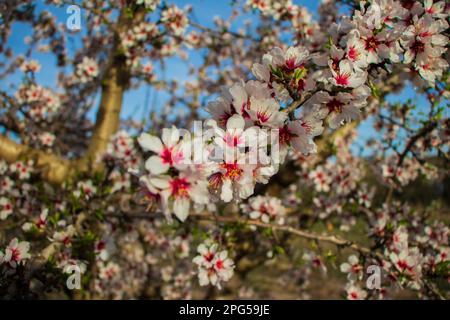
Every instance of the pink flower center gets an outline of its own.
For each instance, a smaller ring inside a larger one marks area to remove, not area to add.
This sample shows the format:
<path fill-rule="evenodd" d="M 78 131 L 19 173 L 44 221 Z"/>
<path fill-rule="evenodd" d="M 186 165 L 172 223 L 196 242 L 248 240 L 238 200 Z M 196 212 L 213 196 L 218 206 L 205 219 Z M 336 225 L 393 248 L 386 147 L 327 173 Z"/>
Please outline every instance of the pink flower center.
<path fill-rule="evenodd" d="M 45 221 L 42 219 L 40 217 L 36 223 L 36 227 L 39 228 L 43 227 L 45 225 Z"/>
<path fill-rule="evenodd" d="M 170 180 L 171 193 L 175 198 L 180 197 L 188 197 L 188 192 L 190 187 L 190 183 L 185 179 L 187 178 L 176 178 L 171 181 Z"/>
<path fill-rule="evenodd" d="M 424 52 L 425 48 L 425 44 L 423 42 L 419 41 L 416 41 L 412 44 L 411 49 L 412 51 L 417 54 L 418 53 Z"/>
<path fill-rule="evenodd" d="M 98 251 L 102 251 L 105 247 L 105 243 L 102 241 L 101 241 L 97 244 L 96 249 Z"/>
<path fill-rule="evenodd" d="M 357 49 L 356 50 L 354 46 L 350 47 L 348 52 L 348 56 L 350 59 L 350 60 L 354 61 L 358 60 L 358 59 L 360 55 L 360 54 Z"/>
<path fill-rule="evenodd" d="M 250 109 L 250 104 L 249 102 L 247 103 L 242 105 L 241 112 L 243 118 L 246 119 L 250 119 L 250 115 L 248 114 L 247 110 Z"/>
<path fill-rule="evenodd" d="M 211 262 L 212 261 L 214 257 L 214 253 L 210 252 L 208 252 L 208 253 L 203 256 L 203 257 L 207 262 Z"/>
<path fill-rule="evenodd" d="M 280 144 L 288 144 L 290 141 L 292 137 L 292 134 L 287 126 L 283 126 L 283 127 L 279 129 L 279 140 Z"/>
<path fill-rule="evenodd" d="M 380 41 L 373 36 L 365 40 L 365 49 L 368 51 L 372 51 L 372 52 L 377 50 L 378 46 L 380 45 Z"/>
<path fill-rule="evenodd" d="M 240 137 L 238 135 L 234 135 L 227 133 L 224 138 L 225 143 L 229 146 L 232 147 L 236 147 L 241 141 Z"/>
<path fill-rule="evenodd" d="M 331 66 L 333 70 L 338 70 L 339 68 L 339 59 L 337 58 L 333 58 L 332 60 L 332 64 Z"/>
<path fill-rule="evenodd" d="M 224 265 L 223 260 L 219 259 L 219 261 L 218 259 L 216 263 L 216 267 L 219 271 L 220 270 L 222 269 Z"/>
<path fill-rule="evenodd" d="M 243 171 L 239 166 L 237 163 L 225 163 L 220 166 L 226 170 L 224 176 L 232 180 L 237 180 L 242 176 L 243 172 Z"/>
<path fill-rule="evenodd" d="M 292 57 L 288 59 L 285 62 L 286 68 L 289 70 L 294 70 L 296 67 L 296 62 L 294 57 Z"/>
<path fill-rule="evenodd" d="M 361 266 L 357 264 L 358 265 L 353 265 L 352 268 L 352 272 L 356 274 L 360 272 L 362 268 Z"/>
<path fill-rule="evenodd" d="M 335 80 L 337 85 L 348 86 L 349 82 L 349 80 L 350 74 L 346 73 L 344 73 L 336 75 Z"/>
<path fill-rule="evenodd" d="M 342 108 L 344 104 L 344 103 L 335 98 L 331 99 L 326 105 L 330 113 L 331 112 L 337 112 L 341 113 L 342 112 Z M 338 82 L 337 79 L 336 81 Z"/>
<path fill-rule="evenodd" d="M 11 261 L 16 261 L 16 262 L 20 261 L 20 252 L 17 248 L 13 248 L 12 250 L 11 248 Z"/>
<path fill-rule="evenodd" d="M 397 262 L 397 266 L 402 270 L 409 269 L 409 267 L 408 263 L 404 260 L 400 260 Z"/>
<path fill-rule="evenodd" d="M 270 116 L 271 115 L 268 115 L 266 111 L 258 111 L 257 113 L 257 117 L 260 122 L 263 123 L 267 122 L 269 120 Z"/>
<path fill-rule="evenodd" d="M 160 156 L 161 156 L 162 160 L 163 163 L 168 164 L 172 166 L 173 165 L 172 152 L 171 148 L 165 148 L 162 152 Z"/>

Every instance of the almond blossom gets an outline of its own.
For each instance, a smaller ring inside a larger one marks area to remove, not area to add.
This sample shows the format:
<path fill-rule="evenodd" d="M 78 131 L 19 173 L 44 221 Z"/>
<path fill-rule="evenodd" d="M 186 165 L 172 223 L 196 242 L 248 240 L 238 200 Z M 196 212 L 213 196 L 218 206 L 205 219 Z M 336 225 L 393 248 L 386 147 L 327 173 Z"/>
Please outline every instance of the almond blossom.
<path fill-rule="evenodd" d="M 43 146 L 49 147 L 53 146 L 55 139 L 55 135 L 49 132 L 45 132 L 41 134 L 40 133 L 39 138 L 38 136 L 39 140 Z"/>
<path fill-rule="evenodd" d="M 225 250 L 219 251 L 217 244 L 207 241 L 204 243 L 200 244 L 197 248 L 198 255 L 192 260 L 198 267 L 198 271 L 199 285 L 204 286 L 210 284 L 221 289 L 223 282 L 227 282 L 233 275 L 234 263 L 228 256 L 228 252 Z"/>
<path fill-rule="evenodd" d="M 21 226 L 24 231 L 29 231 L 33 229 L 31 228 L 36 228 L 36 230 L 40 230 L 44 229 L 47 223 L 47 219 L 49 210 L 46 208 L 47 209 L 43 209 L 38 218 L 33 222 L 27 222 Z"/>
<path fill-rule="evenodd" d="M 322 121 L 313 113 L 306 112 L 297 120 L 291 121 L 287 128 L 287 135 L 289 135 L 289 140 L 293 148 L 298 151 L 306 155 L 317 152 L 317 147 L 313 139 L 317 136 L 321 135 L 324 129 L 322 125 Z"/>
<path fill-rule="evenodd" d="M 29 179 L 33 170 L 33 162 L 34 161 L 30 160 L 26 162 L 20 161 L 16 162 L 10 165 L 10 171 L 18 174 L 19 179 L 24 180 Z"/>
<path fill-rule="evenodd" d="M 15 269 L 19 265 L 23 265 L 28 258 L 29 260 L 31 256 L 29 253 L 30 243 L 25 241 L 20 241 L 16 238 L 13 238 L 9 243 L 5 250 L 3 254 L 0 254 L 0 263 L 6 264 L 11 268 Z"/>
<path fill-rule="evenodd" d="M 303 47 L 289 47 L 286 51 L 278 47 L 276 47 L 262 57 L 262 64 L 258 63 L 253 64 L 252 71 L 255 76 L 258 80 L 264 81 L 272 92 L 272 95 L 285 102 L 290 96 L 289 90 L 298 94 L 312 90 L 314 86 L 314 82 L 312 78 L 308 76 L 308 71 L 305 65 L 309 58 L 309 53 L 307 49 Z M 287 87 L 281 82 L 285 78 L 290 79 Z"/>
<path fill-rule="evenodd" d="M 345 59 L 339 62 L 336 69 L 330 66 L 330 68 L 332 75 L 331 83 L 336 86 L 339 86 L 349 88 L 356 88 L 360 86 L 366 82 L 367 75 L 364 71 L 356 69 L 356 70 L 353 69 L 350 61 Z"/>
<path fill-rule="evenodd" d="M 395 268 L 399 271 L 400 275 L 407 278 L 401 280 L 401 282 L 406 282 L 409 287 L 416 288 L 420 287 L 419 279 L 421 278 L 422 272 L 422 262 L 423 258 L 420 253 L 418 248 L 414 247 L 415 248 L 408 248 L 404 249 L 398 254 L 394 252 L 390 253 L 389 257 Z"/>
<path fill-rule="evenodd" d="M 270 221 L 274 221 L 279 224 L 284 224 L 284 217 L 286 213 L 286 208 L 282 204 L 282 200 L 274 197 L 261 196 L 257 196 L 249 199 L 247 204 L 241 205 L 242 210 L 249 215 L 250 219 L 259 219 L 265 223 L 269 223 Z"/>
<path fill-rule="evenodd" d="M 173 127 L 172 129 L 167 128 L 163 130 L 162 140 L 149 134 L 144 133 L 138 138 L 138 142 L 144 150 L 148 150 L 157 153 L 145 161 L 145 166 L 147 170 L 154 174 L 159 174 L 167 172 L 172 167 L 176 167 L 183 164 L 186 159 L 186 143 L 180 140 L 180 134 L 177 128 Z"/>
<path fill-rule="evenodd" d="M 84 57 L 82 61 L 76 66 L 76 70 L 75 74 L 77 78 L 81 83 L 85 83 L 89 81 L 91 81 L 99 75 L 99 71 L 98 66 L 95 60 L 91 58 L 87 57 Z"/>
<path fill-rule="evenodd" d="M 180 175 L 173 177 L 162 175 L 159 176 L 146 178 L 142 180 L 149 189 L 157 190 L 157 193 L 160 195 L 164 212 L 168 218 L 173 211 L 176 217 L 182 221 L 186 220 L 189 213 L 192 201 L 198 204 L 207 204 L 209 200 L 208 186 L 206 181 L 192 179 L 188 174 L 180 173 Z"/>
<path fill-rule="evenodd" d="M 136 0 L 136 4 L 141 5 L 143 4 L 146 8 L 152 11 L 154 11 L 158 5 L 159 5 L 161 1 L 159 0 Z"/>
<path fill-rule="evenodd" d="M 340 265 L 340 271 L 347 274 L 348 279 L 351 281 L 361 280 L 363 276 L 363 265 L 360 264 L 359 261 L 358 257 L 354 255 L 350 255 L 348 258 L 348 262 L 345 262 Z"/>
<path fill-rule="evenodd" d="M 13 210 L 13 206 L 11 202 L 8 198 L 2 197 L 0 197 L 0 220 L 5 220 L 8 216 L 12 214 Z"/>
<path fill-rule="evenodd" d="M 25 61 L 25 62 L 21 64 L 20 69 L 24 72 L 29 72 L 36 73 L 40 71 L 41 67 L 40 63 L 36 60 L 32 60 L 28 61 Z"/>
<path fill-rule="evenodd" d="M 364 300 L 367 296 L 367 292 L 358 286 L 351 284 L 349 284 L 346 288 L 347 296 L 346 296 L 348 300 Z"/>
<path fill-rule="evenodd" d="M 174 34 L 179 36 L 183 34 L 185 30 L 188 23 L 188 20 L 184 12 L 176 6 L 173 5 L 163 11 L 161 19 Z"/>

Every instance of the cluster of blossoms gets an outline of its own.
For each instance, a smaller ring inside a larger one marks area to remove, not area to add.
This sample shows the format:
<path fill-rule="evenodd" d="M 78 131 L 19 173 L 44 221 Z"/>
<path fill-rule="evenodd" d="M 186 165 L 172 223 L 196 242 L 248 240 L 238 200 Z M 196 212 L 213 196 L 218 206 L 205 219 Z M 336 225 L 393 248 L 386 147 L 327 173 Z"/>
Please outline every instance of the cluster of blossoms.
<path fill-rule="evenodd" d="M 183 35 L 188 24 L 188 19 L 185 12 L 176 6 L 172 5 L 167 8 L 163 11 L 161 16 L 161 20 L 165 25 L 167 29 L 171 31 L 174 35 L 179 36 Z"/>
<path fill-rule="evenodd" d="M 225 250 L 219 251 L 219 245 L 210 241 L 207 241 L 199 245 L 197 249 L 198 255 L 192 260 L 198 267 L 198 276 L 200 285 L 204 286 L 211 284 L 221 289 L 221 283 L 229 280 L 233 276 L 234 263 L 228 256 L 228 252 Z"/>
<path fill-rule="evenodd" d="M 106 152 L 105 159 L 113 159 L 118 162 L 124 167 L 133 170 L 138 168 L 141 160 L 135 145 L 133 138 L 125 131 L 121 130 L 114 135 L 111 139 Z"/>
<path fill-rule="evenodd" d="M 178 236 L 172 234 L 168 235 L 160 228 L 163 222 L 160 218 L 152 221 L 141 221 L 133 224 L 128 232 L 122 232 L 118 227 L 119 221 L 114 219 L 111 223 L 104 224 L 102 232 L 103 236 L 95 242 L 96 264 L 100 270 L 94 282 L 96 294 L 100 297 L 119 299 L 134 297 L 139 291 L 148 290 L 148 284 L 142 282 L 142 278 L 149 274 L 155 278 L 154 286 L 159 287 L 161 298 L 166 299 L 191 299 L 192 264 L 189 258 L 190 244 L 190 237 L 186 235 Z"/>
<path fill-rule="evenodd" d="M 31 174 L 34 170 L 32 161 L 25 162 L 19 161 L 9 165 L 2 161 L 0 161 L 0 220 L 10 219 L 12 215 L 17 216 L 20 214 L 29 214 L 31 207 L 30 193 L 34 191 L 33 186 L 28 182 L 32 175 Z"/>
<path fill-rule="evenodd" d="M 411 63 L 420 76 L 434 86 L 436 79 L 439 79 L 443 73 L 449 66 L 447 61 L 440 57 L 447 51 L 446 47 L 448 43 L 448 37 L 442 34 L 449 26 L 446 18 L 448 15 L 448 6 L 442 1 L 435 3 L 429 0 L 424 2 L 424 6 L 421 6 L 417 1 L 409 11 L 405 10 L 401 13 L 401 17 L 408 22 L 405 30 L 402 30 L 402 35 L 400 39 L 401 46 L 405 49 L 404 56 L 404 63 Z"/>
<path fill-rule="evenodd" d="M 138 68 L 137 69 L 137 73 L 142 73 L 142 74 L 149 83 L 156 81 L 157 78 L 155 73 L 153 64 L 149 62 L 148 62 L 142 65 L 142 69 Z"/>
<path fill-rule="evenodd" d="M 422 274 L 423 256 L 418 247 L 410 247 L 408 240 L 408 233 L 405 227 L 401 226 L 395 230 L 392 236 L 391 252 L 389 254 L 390 261 L 384 264 L 386 269 L 392 266 L 398 273 L 398 282 L 401 284 L 406 284 L 414 289 L 419 289 L 421 285 Z"/>
<path fill-rule="evenodd" d="M 16 93 L 16 98 L 19 104 L 21 104 L 27 112 L 31 118 L 37 121 L 50 117 L 57 113 L 61 105 L 60 97 L 52 91 L 43 87 L 33 84 L 29 85 L 22 85 Z"/>
<path fill-rule="evenodd" d="M 448 234 L 450 229 L 442 223 L 436 222 L 420 230 L 416 228 L 418 217 L 414 215 L 410 224 L 406 225 L 401 223 L 401 219 L 406 216 L 412 217 L 409 208 L 403 208 L 403 212 L 397 211 L 395 207 L 390 208 L 385 207 L 373 218 L 373 235 L 386 243 L 387 247 L 381 262 L 368 262 L 377 266 L 382 265 L 382 273 L 387 274 L 381 287 L 377 289 L 381 299 L 385 295 L 387 286 L 398 287 L 407 287 L 414 290 L 419 290 L 427 284 L 423 280 L 425 274 L 442 274 L 447 280 L 450 275 L 445 267 L 449 260 Z M 347 262 L 342 263 L 340 267 L 341 272 L 346 273 L 349 281 L 346 286 L 347 298 L 353 300 L 366 298 L 368 294 L 362 287 L 364 272 L 364 263 L 355 255 L 350 255 Z"/>
<path fill-rule="evenodd" d="M 342 263 L 340 266 L 340 271 L 347 274 L 347 277 L 349 281 L 345 287 L 346 293 L 346 298 L 349 300 L 363 300 L 368 296 L 367 291 L 364 291 L 359 284 L 355 283 L 362 280 L 364 273 L 364 264 L 360 263 L 359 258 L 355 255 L 350 255 L 347 262 Z"/>
<path fill-rule="evenodd" d="M 447 268 L 438 268 L 448 263 L 449 259 L 448 252 L 449 252 L 448 241 L 449 228 L 444 223 L 437 221 L 431 224 L 425 223 L 423 227 L 418 227 L 422 218 L 406 206 L 401 207 L 398 203 L 390 207 L 385 206 L 376 212 L 376 214 L 370 216 L 372 228 L 372 234 L 377 237 L 387 245 L 384 254 L 386 258 L 382 263 L 384 270 L 389 276 L 390 280 L 400 286 L 406 286 L 412 289 L 418 290 L 424 286 L 423 277 L 426 274 L 438 274 L 443 272 L 443 276 L 448 279 L 450 275 Z"/>
<path fill-rule="evenodd" d="M 368 188 L 367 184 L 363 181 L 366 171 L 364 168 L 364 163 L 357 157 L 351 153 L 350 147 L 354 140 L 354 132 L 350 132 L 348 136 L 337 138 L 333 143 L 333 147 L 337 149 L 336 157 L 332 159 L 328 159 L 322 164 L 315 165 L 314 170 L 310 166 L 312 161 L 303 161 L 295 175 L 300 177 L 298 182 L 291 185 L 293 192 L 286 195 L 285 202 L 287 206 L 294 208 L 299 207 L 299 198 L 303 198 L 304 193 L 311 195 L 312 205 L 317 209 L 312 215 L 322 220 L 339 217 L 339 228 L 343 231 L 349 231 L 356 221 L 354 215 L 351 213 L 356 204 L 367 209 L 371 207 L 374 194 L 373 188 Z"/>
<path fill-rule="evenodd" d="M 28 162 L 18 161 L 16 162 L 11 164 L 9 168 L 10 172 L 17 175 L 18 179 L 22 180 L 26 180 L 29 179 L 34 170 L 33 167 L 33 161 L 31 160 L 26 161 Z"/>
<path fill-rule="evenodd" d="M 191 202 L 198 206 L 208 204 L 209 200 L 208 186 L 206 178 L 208 173 L 202 165 L 193 168 L 185 163 L 190 163 L 191 140 L 187 139 L 180 139 L 180 135 L 179 130 L 175 128 L 163 130 L 162 140 L 154 136 L 148 134 L 144 134 L 139 137 L 138 142 L 144 150 L 152 151 L 155 155 L 151 156 L 145 163 L 145 167 L 151 174 L 143 176 L 140 179 L 147 190 L 147 197 L 159 203 L 166 216 L 170 217 L 170 213 L 174 213 L 180 220 L 184 221 L 187 217 L 191 208 Z"/>
<path fill-rule="evenodd" d="M 76 65 L 76 68 L 75 73 L 76 81 L 81 83 L 84 84 L 91 81 L 99 75 L 99 68 L 97 62 L 93 59 L 88 57 L 84 57 L 82 61 Z"/>
<path fill-rule="evenodd" d="M 174 41 L 173 37 L 179 37 L 183 35 L 188 25 L 187 13 L 174 5 L 164 8 L 161 12 L 161 17 L 159 23 L 146 22 L 142 22 L 125 31 L 121 36 L 121 44 L 127 59 L 127 63 L 131 66 L 134 73 L 138 75 L 143 75 L 148 77 L 148 82 L 155 81 L 155 76 L 153 72 L 153 65 L 149 62 L 144 64 L 142 60 L 146 57 L 152 58 L 156 56 L 170 56 L 176 54 L 179 45 Z M 152 4 L 148 3 L 150 10 L 158 5 L 159 1 L 152 1 Z M 166 30 L 158 28 L 162 25 Z M 153 44 L 150 48 L 147 44 Z M 145 4 L 147 8 L 147 0 Z"/>
<path fill-rule="evenodd" d="M 274 85 L 255 81 L 245 83 L 237 83 L 223 93 L 217 100 L 210 103 L 207 108 L 213 118 L 205 123 L 209 129 L 205 135 L 192 139 L 186 135 L 181 138 L 177 129 L 164 129 L 162 140 L 144 133 L 138 140 L 144 149 L 157 153 L 146 161 L 146 167 L 151 175 L 141 177 L 150 192 L 159 196 L 166 212 L 171 213 L 168 203 L 169 197 L 174 201 L 173 212 L 184 219 L 188 214 L 189 198 L 199 205 L 208 204 L 213 197 L 208 195 L 207 189 L 219 195 L 221 200 L 228 202 L 235 198 L 245 199 L 252 194 L 256 183 L 267 183 L 269 178 L 277 172 L 280 162 L 284 160 L 291 144 L 301 152 L 307 154 L 315 151 L 316 148 L 312 138 L 322 132 L 321 121 L 307 113 L 299 119 L 286 124 L 288 113 L 283 111 L 277 97 L 286 100 L 289 95 L 283 96 L 282 91 L 287 89 L 274 90 Z M 281 52 L 276 63 L 286 65 L 289 71 L 302 74 L 300 66 L 308 52 L 298 48 L 291 48 L 285 53 Z M 198 148 L 204 150 L 199 165 L 192 165 L 189 151 Z M 154 175 L 164 174 L 169 172 L 171 178 L 160 179 Z M 269 65 L 258 65 L 262 74 L 269 69 Z M 195 171 L 195 182 L 191 176 Z M 266 151 L 270 148 L 272 157 Z M 218 151 L 223 157 L 217 157 Z M 259 69 L 255 65 L 254 70 Z"/>
<path fill-rule="evenodd" d="M 153 11 L 157 8 L 161 1 L 159 0 L 136 0 L 136 4 L 139 5 L 144 5 L 147 10 Z"/>
<path fill-rule="evenodd" d="M 302 23 L 310 23 L 312 18 L 310 13 L 303 7 L 294 4 L 292 0 L 247 0 L 247 6 L 255 10 L 260 10 L 263 15 L 274 18 L 275 20 L 286 19 L 290 19 L 295 27 Z"/>
<path fill-rule="evenodd" d="M 384 160 L 385 164 L 381 165 L 381 174 L 384 181 L 389 184 L 394 184 L 398 181 L 401 186 L 405 186 L 416 179 L 420 175 L 418 174 L 426 170 L 414 159 L 408 158 L 404 160 L 401 167 L 397 166 L 398 161 L 395 157 L 390 157 Z"/>
<path fill-rule="evenodd" d="M 265 223 L 274 222 L 280 224 L 284 224 L 284 217 L 286 213 L 286 209 L 283 205 L 281 199 L 275 197 L 263 196 L 257 196 L 248 199 L 247 203 L 241 205 L 242 211 L 246 214 L 252 219 L 258 219 Z"/>
<path fill-rule="evenodd" d="M 125 33 L 121 36 L 121 43 L 127 57 L 127 63 L 132 66 L 136 67 L 140 65 L 140 57 L 142 53 L 145 49 L 145 44 L 157 37 L 160 33 L 156 25 L 156 24 L 148 22 L 142 22 L 130 29 Z"/>

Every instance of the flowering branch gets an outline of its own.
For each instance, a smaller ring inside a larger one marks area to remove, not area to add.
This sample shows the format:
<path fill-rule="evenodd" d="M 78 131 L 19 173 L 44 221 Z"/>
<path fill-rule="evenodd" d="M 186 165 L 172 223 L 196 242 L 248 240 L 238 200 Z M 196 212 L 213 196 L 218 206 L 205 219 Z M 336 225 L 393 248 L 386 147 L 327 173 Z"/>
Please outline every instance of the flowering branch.
<path fill-rule="evenodd" d="M 381 260 L 384 257 L 379 253 L 374 251 L 369 248 L 350 240 L 333 235 L 323 234 L 319 234 L 290 226 L 271 223 L 265 223 L 258 220 L 244 219 L 238 217 L 213 215 L 207 212 L 203 212 L 199 213 L 193 213 L 189 216 L 199 220 L 212 221 L 219 223 L 228 223 L 243 224 L 260 228 L 266 228 L 285 232 L 307 239 L 334 244 L 339 247 L 345 247 L 356 251 L 364 255 L 373 257 Z M 135 213 L 131 214 L 115 213 L 109 213 L 108 216 L 121 218 L 142 219 L 153 219 L 157 216 L 163 216 L 163 214 L 153 213 L 154 214 L 144 213 Z"/>
<path fill-rule="evenodd" d="M 419 131 L 408 140 L 408 142 L 403 151 L 400 155 L 397 164 L 398 168 L 402 165 L 405 158 L 408 153 L 415 144 L 419 139 L 425 136 L 436 128 L 438 123 L 436 122 L 430 122 L 422 127 Z"/>
<path fill-rule="evenodd" d="M 239 218 L 224 216 L 215 216 L 208 214 L 201 213 L 199 214 L 192 214 L 192 216 L 202 220 L 215 221 L 225 223 L 240 223 L 255 226 L 259 228 L 266 228 L 283 231 L 303 238 L 313 240 L 330 243 L 340 247 L 346 247 L 354 250 L 364 255 L 367 255 L 382 259 L 382 255 L 368 248 L 349 240 L 338 237 L 334 235 L 318 234 L 304 230 L 295 228 L 291 226 L 274 224 L 272 223 L 266 223 L 256 220 L 244 220 Z"/>

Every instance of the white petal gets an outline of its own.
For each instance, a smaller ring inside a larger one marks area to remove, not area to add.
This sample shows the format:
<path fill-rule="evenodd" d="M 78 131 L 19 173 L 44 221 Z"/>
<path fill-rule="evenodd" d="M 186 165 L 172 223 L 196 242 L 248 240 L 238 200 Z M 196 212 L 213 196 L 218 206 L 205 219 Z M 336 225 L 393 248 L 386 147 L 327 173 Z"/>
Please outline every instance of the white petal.
<path fill-rule="evenodd" d="M 348 261 L 353 265 L 358 264 L 359 260 L 356 255 L 351 255 L 350 257 L 349 255 Z"/>
<path fill-rule="evenodd" d="M 227 129 L 243 129 L 245 125 L 245 121 L 241 115 L 236 114 L 229 118 L 226 125 Z"/>
<path fill-rule="evenodd" d="M 144 133 L 139 136 L 138 141 L 138 142 L 143 149 L 152 151 L 156 153 L 160 153 L 163 149 L 163 146 L 161 141 L 159 138 L 149 134 L 145 133 Z"/>
<path fill-rule="evenodd" d="M 175 145 L 179 140 L 180 136 L 179 135 L 179 130 L 174 126 L 171 128 L 164 128 L 162 131 L 162 140 L 165 145 L 170 147 Z"/>
<path fill-rule="evenodd" d="M 158 177 L 154 177 L 149 179 L 149 182 L 157 188 L 162 189 L 167 189 L 170 185 L 169 181 L 169 177 L 165 176 L 160 176 Z"/>
<path fill-rule="evenodd" d="M 223 183 L 222 187 L 221 198 L 224 202 L 229 202 L 231 201 L 233 197 L 232 186 L 232 182 L 228 179 L 226 179 Z"/>
<path fill-rule="evenodd" d="M 170 166 L 169 164 L 165 163 L 162 162 L 162 158 L 158 156 L 154 155 L 149 158 L 145 163 L 145 168 L 151 173 L 156 175 L 167 172 Z"/>
<path fill-rule="evenodd" d="M 258 80 L 269 82 L 270 80 L 270 72 L 269 68 L 263 65 L 258 63 L 254 63 L 252 68 L 252 72 Z"/>
<path fill-rule="evenodd" d="M 189 199 L 185 198 L 179 198 L 174 201 L 173 210 L 174 208 L 174 213 L 177 217 L 179 219 L 183 222 L 185 221 L 188 215 L 189 215 L 190 203 Z"/>

